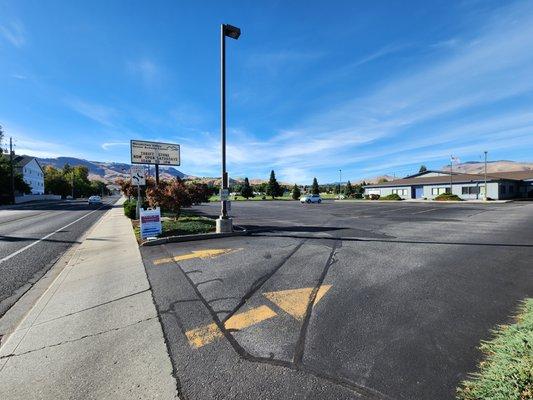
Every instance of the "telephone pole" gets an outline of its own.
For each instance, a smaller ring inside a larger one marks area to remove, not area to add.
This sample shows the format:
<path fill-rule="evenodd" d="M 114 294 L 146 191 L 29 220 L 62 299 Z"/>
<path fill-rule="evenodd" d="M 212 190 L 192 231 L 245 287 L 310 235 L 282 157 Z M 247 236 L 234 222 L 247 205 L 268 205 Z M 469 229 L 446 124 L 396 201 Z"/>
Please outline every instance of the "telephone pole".
<path fill-rule="evenodd" d="M 12 140 L 12 137 L 10 137 L 10 184 L 11 200 L 12 204 L 15 204 L 15 194 L 14 175 L 14 159 L 13 161 L 14 155 Z"/>

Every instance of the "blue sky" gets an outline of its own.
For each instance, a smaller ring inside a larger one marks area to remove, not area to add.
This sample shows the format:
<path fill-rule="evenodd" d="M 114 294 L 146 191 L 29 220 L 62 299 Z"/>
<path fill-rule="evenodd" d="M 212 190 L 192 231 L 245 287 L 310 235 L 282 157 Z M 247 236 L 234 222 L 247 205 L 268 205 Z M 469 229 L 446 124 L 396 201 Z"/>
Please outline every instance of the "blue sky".
<path fill-rule="evenodd" d="M 243 28 L 239 41 L 228 40 L 228 169 L 231 176 L 267 177 L 272 168 L 282 180 L 308 183 L 315 175 L 322 183 L 335 181 L 341 168 L 345 180 L 386 173 L 401 176 L 416 171 L 421 163 L 437 169 L 448 162 L 451 153 L 463 160 L 479 161 L 484 149 L 489 151 L 489 159 L 533 160 L 533 2 L 487 1 L 289 1 L 51 1 L 0 1 L 0 125 L 16 139 L 17 151 L 43 157 L 72 156 L 101 161 L 128 162 L 130 138 L 181 143 L 182 172 L 203 176 L 219 175 L 219 26 L 222 21 Z"/>

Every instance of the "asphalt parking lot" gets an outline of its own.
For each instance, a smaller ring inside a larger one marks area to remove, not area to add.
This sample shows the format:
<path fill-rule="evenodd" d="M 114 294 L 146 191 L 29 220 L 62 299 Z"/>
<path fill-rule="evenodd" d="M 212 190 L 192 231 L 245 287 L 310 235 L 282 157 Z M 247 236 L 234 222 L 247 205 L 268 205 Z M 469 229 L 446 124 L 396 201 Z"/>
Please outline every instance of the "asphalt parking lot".
<path fill-rule="evenodd" d="M 235 223 L 257 231 L 249 236 L 142 247 L 142 254 L 159 313 L 181 396 L 186 399 L 359 399 L 453 399 L 456 385 L 476 368 L 480 355 L 476 347 L 482 339 L 490 338 L 490 328 L 509 321 L 520 300 L 533 294 L 533 203 L 488 204 L 352 203 L 325 202 L 319 205 L 279 202 L 236 202 L 231 205 Z M 196 211 L 208 215 L 218 214 L 217 203 L 196 207 Z"/>

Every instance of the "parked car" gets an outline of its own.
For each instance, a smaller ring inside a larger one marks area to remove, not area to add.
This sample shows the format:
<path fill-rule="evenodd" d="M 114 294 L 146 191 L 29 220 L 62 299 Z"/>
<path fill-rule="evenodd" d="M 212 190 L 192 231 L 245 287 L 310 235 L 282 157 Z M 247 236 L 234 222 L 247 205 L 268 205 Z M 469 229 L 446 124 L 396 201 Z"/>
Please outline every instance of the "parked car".
<path fill-rule="evenodd" d="M 321 203 L 322 199 L 321 199 L 320 195 L 314 194 L 311 194 L 300 197 L 300 201 L 302 203 Z"/>
<path fill-rule="evenodd" d="M 102 204 L 102 200 L 100 196 L 94 195 L 96 196 L 90 196 L 88 200 L 88 204 L 91 205 L 100 205 Z"/>

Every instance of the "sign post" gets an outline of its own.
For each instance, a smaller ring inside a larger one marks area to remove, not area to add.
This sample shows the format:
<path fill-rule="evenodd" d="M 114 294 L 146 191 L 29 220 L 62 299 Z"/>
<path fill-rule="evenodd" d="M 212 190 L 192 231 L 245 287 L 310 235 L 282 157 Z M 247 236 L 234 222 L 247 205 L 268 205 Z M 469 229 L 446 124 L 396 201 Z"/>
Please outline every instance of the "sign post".
<path fill-rule="evenodd" d="M 136 215 L 136 219 L 139 219 L 140 215 L 141 201 L 140 190 L 140 186 L 145 186 L 146 184 L 145 172 L 143 168 L 139 166 L 131 166 L 131 180 L 132 184 L 137 186 L 137 192 Z"/>

